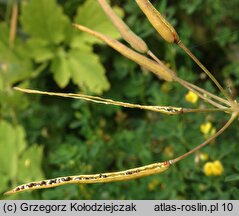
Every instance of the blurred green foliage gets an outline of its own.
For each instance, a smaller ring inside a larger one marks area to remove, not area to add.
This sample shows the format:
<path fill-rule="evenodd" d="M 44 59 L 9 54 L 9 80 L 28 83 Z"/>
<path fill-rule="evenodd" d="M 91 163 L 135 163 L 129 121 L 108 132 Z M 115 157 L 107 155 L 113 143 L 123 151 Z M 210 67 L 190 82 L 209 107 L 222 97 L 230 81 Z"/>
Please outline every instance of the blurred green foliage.
<path fill-rule="evenodd" d="M 76 22 L 115 38 L 119 38 L 119 34 L 106 17 L 95 0 L 76 0 L 72 1 L 38 0 L 20 1 L 17 26 L 11 25 L 11 17 L 14 1 L 0 1 L 0 165 L 0 192 L 2 193 L 19 184 L 34 180 L 67 175 L 86 174 L 127 169 L 169 159 L 180 155 L 202 142 L 205 138 L 200 131 L 200 125 L 207 121 L 212 122 L 214 127 L 219 128 L 223 125 L 228 117 L 226 114 L 191 114 L 180 116 L 166 116 L 148 111 L 134 110 L 118 107 L 94 104 L 87 102 L 47 96 L 29 95 L 16 92 L 11 88 L 15 85 L 48 91 L 63 92 L 81 92 L 100 95 L 105 97 L 134 103 L 158 105 L 174 105 L 188 107 L 206 106 L 202 100 L 193 106 L 184 100 L 187 91 L 177 84 L 164 83 L 146 71 L 142 71 L 138 66 L 123 57 L 91 36 L 72 29 L 71 23 Z M 217 177 L 207 177 L 203 172 L 204 161 L 197 160 L 199 155 L 191 156 L 162 174 L 131 181 L 90 185 L 71 185 L 19 194 L 1 198 L 8 199 L 239 199 L 238 178 L 239 173 L 238 146 L 239 134 L 236 122 L 223 134 L 210 145 L 200 151 L 209 155 L 209 161 L 220 160 L 224 167 L 224 175 Z M 238 0 L 224 1 L 220 0 L 174 1 L 151 1 L 169 20 L 174 25 L 183 41 L 205 64 L 234 97 L 238 98 L 239 76 L 238 58 L 239 54 L 238 30 L 239 18 L 236 10 L 239 6 Z M 118 12 L 135 32 L 145 39 L 152 51 L 173 68 L 181 77 L 213 92 L 219 92 L 183 52 L 174 45 L 168 45 L 160 38 L 134 2 L 113 0 L 112 3 Z M 10 31 L 16 28 L 16 36 L 14 44 L 9 43 Z"/>

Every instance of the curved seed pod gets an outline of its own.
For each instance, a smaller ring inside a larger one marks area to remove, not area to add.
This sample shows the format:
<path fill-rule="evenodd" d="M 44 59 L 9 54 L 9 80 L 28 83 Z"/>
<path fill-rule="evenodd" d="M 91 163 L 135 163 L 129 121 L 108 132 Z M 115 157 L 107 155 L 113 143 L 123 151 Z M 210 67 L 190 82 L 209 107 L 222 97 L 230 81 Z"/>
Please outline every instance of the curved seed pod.
<path fill-rule="evenodd" d="M 126 57 L 130 59 L 138 64 L 143 67 L 154 73 L 161 78 L 167 81 L 173 81 L 175 76 L 176 76 L 173 71 L 172 71 L 162 64 L 163 65 L 160 65 L 156 62 L 138 53 L 127 47 L 118 41 L 102 34 L 98 32 L 92 30 L 86 27 L 77 24 L 73 24 L 74 27 L 80 30 L 88 33 L 98 38 Z"/>
<path fill-rule="evenodd" d="M 99 3 L 102 8 L 106 14 L 110 19 L 116 28 L 117 28 L 124 40 L 128 42 L 132 48 L 142 53 L 147 53 L 149 49 L 148 48 L 147 44 L 138 36 L 133 32 L 113 10 L 107 2 L 106 0 L 98 0 Z"/>
<path fill-rule="evenodd" d="M 144 166 L 123 171 L 106 173 L 95 174 L 87 175 L 82 175 L 72 176 L 60 177 L 53 179 L 43 180 L 35 182 L 32 182 L 18 186 L 15 188 L 5 193 L 7 195 L 25 191 L 39 189 L 55 187 L 67 184 L 81 184 L 86 183 L 84 184 L 100 183 L 120 181 L 129 180 L 142 177 L 160 173 L 166 171 L 171 166 L 172 162 L 170 161 L 166 161 L 164 162 L 155 163 L 148 165 Z"/>
<path fill-rule="evenodd" d="M 150 22 L 154 27 L 157 31 L 163 38 L 165 40 L 169 43 L 179 43 L 179 41 L 180 41 L 176 31 L 167 21 L 154 7 L 148 0 L 135 0 L 136 2 L 143 12 L 147 17 Z"/>
<path fill-rule="evenodd" d="M 79 99 L 96 103 L 111 105 L 122 106 L 122 107 L 135 108 L 153 111 L 158 112 L 165 114 L 172 115 L 183 114 L 185 111 L 188 112 L 188 109 L 182 108 L 183 107 L 163 106 L 157 106 L 145 105 L 135 104 L 118 101 L 113 101 L 115 100 L 100 97 L 87 95 L 83 94 L 63 93 L 49 92 L 36 90 L 19 88 L 20 87 L 14 87 L 14 89 L 23 92 L 31 94 L 40 94 L 54 96 L 65 97 L 70 98 Z"/>

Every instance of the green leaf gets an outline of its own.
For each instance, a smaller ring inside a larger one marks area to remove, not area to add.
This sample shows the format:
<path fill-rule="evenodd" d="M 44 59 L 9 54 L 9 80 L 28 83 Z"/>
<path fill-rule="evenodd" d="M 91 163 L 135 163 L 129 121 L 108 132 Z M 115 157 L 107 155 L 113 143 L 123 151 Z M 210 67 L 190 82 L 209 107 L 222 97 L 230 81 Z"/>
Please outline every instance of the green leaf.
<path fill-rule="evenodd" d="M 38 63 L 39 63 L 52 59 L 54 56 L 54 50 L 51 50 L 50 43 L 42 39 L 36 38 L 32 38 L 28 40 L 27 44 L 31 53 L 31 57 Z"/>
<path fill-rule="evenodd" d="M 22 151 L 25 149 L 26 145 L 25 136 L 25 132 L 22 126 L 18 126 L 14 127 L 12 125 L 5 121 L 0 121 L 0 150 L 1 148 L 0 155 L 0 160 L 1 168 L 0 175 L 2 174 L 9 175 L 10 178 L 14 178 L 16 174 L 18 161 L 18 158 Z"/>
<path fill-rule="evenodd" d="M 44 178 L 44 176 L 41 167 L 43 151 L 43 147 L 35 144 L 29 148 L 25 150 L 20 159 L 19 159 L 17 176 L 19 182 L 26 182 L 38 180 Z"/>
<path fill-rule="evenodd" d="M 53 60 L 51 67 L 51 71 L 52 71 L 54 75 L 54 79 L 61 88 L 64 88 L 69 83 L 70 79 L 76 84 L 80 87 L 84 89 L 95 93 L 100 94 L 105 90 L 108 90 L 110 85 L 105 75 L 105 71 L 99 60 L 98 56 L 92 52 L 91 47 L 87 45 L 81 44 L 81 49 L 71 49 L 67 54 L 63 48 L 59 48 L 56 54 L 56 56 Z"/>
<path fill-rule="evenodd" d="M 5 88 L 9 87 L 12 84 L 26 79 L 30 77 L 31 76 L 32 64 L 29 58 L 29 55 L 26 48 L 25 44 L 17 38 L 12 49 L 9 48 L 9 29 L 6 25 L 5 23 L 1 23 L 0 26 L 0 30 L 1 34 L 0 39 L 0 57 L 1 61 L 0 74 L 1 79 L 3 80 L 3 84 Z"/>
<path fill-rule="evenodd" d="M 77 17 L 76 15 L 74 22 L 83 25 L 92 29 L 103 33 L 113 38 L 120 38 L 120 34 L 119 33 L 105 14 L 100 6 L 97 1 L 93 0 L 87 0 L 84 4 L 79 7 L 77 11 Z M 93 43 L 101 43 L 99 40 L 93 37 L 88 37 L 90 36 L 85 33 L 79 33 L 74 38 L 72 42 L 72 47 L 76 47 L 78 43 L 81 44 L 83 39 L 84 42 L 85 41 Z M 117 8 L 118 14 L 123 14 L 119 8 Z"/>
<path fill-rule="evenodd" d="M 62 9 L 56 2 L 55 0 L 33 0 L 29 1 L 24 1 L 22 4 L 22 11 L 21 22 L 26 33 L 34 37 L 43 39 L 44 40 L 49 41 L 54 44 L 58 44 L 64 40 L 64 30 L 67 24 L 69 25 L 69 21 L 67 17 L 63 14 Z"/>
<path fill-rule="evenodd" d="M 71 68 L 71 73 L 73 82 L 79 86 L 85 88 L 85 89 L 95 93 L 100 94 L 105 90 L 109 89 L 110 85 L 108 81 L 105 76 L 105 71 L 99 60 L 99 57 L 92 52 L 89 48 L 83 50 L 75 49 L 70 51 L 69 54 L 69 64 Z"/>
<path fill-rule="evenodd" d="M 239 174 L 232 174 L 234 175 L 227 176 L 225 179 L 226 182 L 235 181 L 239 181 Z"/>
<path fill-rule="evenodd" d="M 51 69 L 54 75 L 54 79 L 58 85 L 59 86 L 62 88 L 66 87 L 70 80 L 71 76 L 71 70 L 70 63 L 67 58 L 65 51 L 63 49 L 59 49 L 59 50 L 56 57 L 53 60 L 51 67 Z"/>

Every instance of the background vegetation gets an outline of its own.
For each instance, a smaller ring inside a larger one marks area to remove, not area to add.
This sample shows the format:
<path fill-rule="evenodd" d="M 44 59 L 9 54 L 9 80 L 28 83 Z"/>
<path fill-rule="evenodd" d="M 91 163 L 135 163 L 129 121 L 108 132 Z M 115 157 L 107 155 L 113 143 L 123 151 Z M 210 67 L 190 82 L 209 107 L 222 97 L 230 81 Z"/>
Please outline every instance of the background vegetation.
<path fill-rule="evenodd" d="M 19 184 L 34 180 L 67 175 L 86 174 L 127 169 L 159 161 L 163 161 L 180 155 L 203 141 L 207 136 L 200 131 L 200 125 L 206 122 L 211 122 L 214 128 L 220 128 L 229 117 L 225 114 L 189 114 L 181 116 L 168 116 L 141 110 L 135 110 L 118 107 L 94 104 L 82 101 L 46 96 L 22 94 L 11 89 L 14 85 L 47 91 L 80 93 L 81 92 L 133 103 L 160 105 L 174 105 L 188 107 L 206 106 L 201 100 L 195 104 L 191 104 L 185 100 L 186 90 L 177 84 L 165 83 L 92 37 L 72 29 L 71 22 L 77 22 L 115 38 L 119 38 L 118 32 L 114 29 L 101 10 L 95 0 L 77 0 L 71 1 L 41 0 L 17 1 L 0 1 L 0 174 L 0 192 L 2 193 Z M 238 122 L 236 122 L 227 131 L 194 157 L 191 156 L 170 169 L 166 173 L 132 181 L 90 185 L 71 185 L 19 194 L 1 198 L 8 199 L 239 199 L 239 171 Z M 161 0 L 152 2 L 169 20 L 176 28 L 182 40 L 210 70 L 236 100 L 239 84 L 239 46 L 238 37 L 239 15 L 237 11 L 239 4 L 237 0 L 225 1 L 219 0 L 171 1 Z M 151 49 L 183 78 L 213 92 L 218 92 L 207 78 L 184 53 L 175 46 L 166 44 L 151 26 L 134 1 L 112 0 L 112 4 L 132 29 L 145 39 Z M 203 167 L 206 162 L 220 160 L 224 168 L 224 173 L 219 176 L 206 176 L 203 171 Z M 12 15 L 17 3 L 19 11 L 16 24 L 14 24 Z"/>

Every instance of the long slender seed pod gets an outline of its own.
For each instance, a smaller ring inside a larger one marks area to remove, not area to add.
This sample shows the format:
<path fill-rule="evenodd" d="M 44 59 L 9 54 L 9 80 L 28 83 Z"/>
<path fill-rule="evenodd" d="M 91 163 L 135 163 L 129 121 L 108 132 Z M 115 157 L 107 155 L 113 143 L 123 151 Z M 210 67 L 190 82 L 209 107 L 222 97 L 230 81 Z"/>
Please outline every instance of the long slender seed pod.
<path fill-rule="evenodd" d="M 52 179 L 38 181 L 36 182 L 32 182 L 18 186 L 11 190 L 5 193 L 7 195 L 14 194 L 18 192 L 21 192 L 31 190 L 47 188 L 55 187 L 67 184 L 83 184 L 102 183 L 120 181 L 129 180 L 151 175 L 161 173 L 169 169 L 171 165 L 171 161 L 164 161 L 166 162 L 161 162 L 155 163 L 148 165 L 123 171 L 106 173 L 93 174 L 89 175 L 82 175 L 72 176 L 60 177 Z"/>
<path fill-rule="evenodd" d="M 143 67 L 154 73 L 161 78 L 167 81 L 173 81 L 175 76 L 176 76 L 174 72 L 166 67 L 164 64 L 160 65 L 156 62 L 142 55 L 127 47 L 118 41 L 100 33 L 92 30 L 88 28 L 81 25 L 75 24 L 73 24 L 74 27 L 80 30 L 88 33 L 94 36 L 103 41 L 117 51 L 126 57 L 130 59 L 138 64 Z"/>
<path fill-rule="evenodd" d="M 148 48 L 147 44 L 138 36 L 126 25 L 123 21 L 114 11 L 107 2 L 106 0 L 98 0 L 99 3 L 102 8 L 106 14 L 107 15 L 118 30 L 123 38 L 123 39 L 129 43 L 131 47 L 139 52 L 143 53 L 147 53 L 149 49 Z"/>
<path fill-rule="evenodd" d="M 226 111 L 230 112 L 231 109 L 219 109 L 215 108 L 195 109 L 191 109 L 179 107 L 167 106 L 156 106 L 144 105 L 128 103 L 119 101 L 115 101 L 111 99 L 102 98 L 100 97 L 81 94 L 65 93 L 48 92 L 30 89 L 25 89 L 17 87 L 14 87 L 14 89 L 23 92 L 31 94 L 40 94 L 54 96 L 65 97 L 69 98 L 80 99 L 91 102 L 103 104 L 120 106 L 130 108 L 135 108 L 147 110 L 157 112 L 164 114 L 173 115 L 189 113 L 210 112 L 222 112 Z"/>
<path fill-rule="evenodd" d="M 19 88 L 20 87 L 14 87 L 14 89 L 23 92 L 33 94 L 41 94 L 53 96 L 67 97 L 69 98 L 80 99 L 88 101 L 95 102 L 93 103 L 107 104 L 126 107 L 131 108 L 135 108 L 153 111 L 155 112 L 159 112 L 165 114 L 172 115 L 183 114 L 184 112 L 184 108 L 180 107 L 164 106 L 156 106 L 144 105 L 128 103 L 119 101 L 115 101 L 111 99 L 108 99 L 95 96 L 86 95 L 82 94 L 64 93 L 48 92 L 36 90 Z M 194 112 L 190 108 L 188 112 Z"/>
<path fill-rule="evenodd" d="M 147 17 L 150 22 L 154 27 L 156 30 L 162 37 L 165 40 L 169 43 L 178 43 L 180 40 L 176 31 L 172 26 L 172 25 L 168 23 L 166 19 L 160 14 L 148 0 L 135 0 L 136 2 L 143 12 Z"/>

